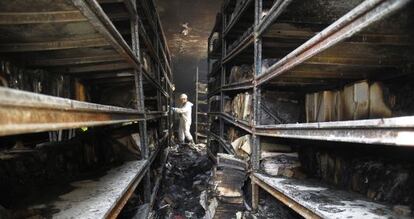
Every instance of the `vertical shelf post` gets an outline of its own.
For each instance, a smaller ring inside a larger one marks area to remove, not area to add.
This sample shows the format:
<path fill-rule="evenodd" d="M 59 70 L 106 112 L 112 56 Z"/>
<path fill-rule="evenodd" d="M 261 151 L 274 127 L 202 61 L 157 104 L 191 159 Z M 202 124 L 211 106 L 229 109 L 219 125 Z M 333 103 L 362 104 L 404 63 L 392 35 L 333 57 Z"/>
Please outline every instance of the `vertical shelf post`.
<path fill-rule="evenodd" d="M 253 115 L 252 122 L 251 126 L 253 127 L 252 134 L 252 155 L 251 162 L 253 173 L 257 171 L 260 167 L 260 156 L 261 152 L 260 143 L 260 137 L 256 135 L 254 126 L 259 125 L 260 114 L 261 94 L 261 90 L 257 85 L 256 80 L 254 80 L 253 95 Z M 255 78 L 261 74 L 262 60 L 262 40 L 255 30 L 254 35 L 254 68 Z M 259 190 L 258 185 L 251 181 L 252 187 L 252 206 L 253 210 L 257 210 L 259 202 Z M 255 19 L 254 26 L 257 27 L 260 22 L 262 12 L 262 8 L 263 4 L 262 0 L 255 0 Z"/>
<path fill-rule="evenodd" d="M 135 88 L 136 90 L 137 110 L 144 113 L 144 120 L 139 122 L 139 129 L 141 144 L 141 151 L 144 159 L 149 159 L 149 153 L 147 133 L 147 124 L 145 110 L 144 94 L 143 85 L 143 79 L 142 66 L 140 66 L 139 70 L 134 70 Z M 131 19 L 132 39 L 132 48 L 135 56 L 140 60 L 140 56 L 139 33 L 139 22 L 138 17 L 134 17 L 136 18 Z M 150 173 L 148 170 L 144 178 L 144 198 L 145 202 L 149 202 L 151 194 L 151 188 Z"/>

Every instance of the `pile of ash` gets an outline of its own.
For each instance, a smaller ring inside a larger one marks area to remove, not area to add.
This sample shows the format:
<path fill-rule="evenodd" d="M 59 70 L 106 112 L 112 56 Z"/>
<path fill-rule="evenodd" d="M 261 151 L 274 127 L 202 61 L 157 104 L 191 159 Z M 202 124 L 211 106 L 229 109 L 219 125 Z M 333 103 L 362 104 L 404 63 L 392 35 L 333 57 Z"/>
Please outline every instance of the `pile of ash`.
<path fill-rule="evenodd" d="M 153 217 L 156 218 L 171 218 L 175 219 L 194 218 L 203 218 L 205 212 L 199 202 L 201 193 L 207 189 L 211 176 L 212 163 L 209 159 L 206 152 L 206 146 L 202 144 L 199 144 L 192 147 L 187 145 L 177 146 L 170 151 L 166 166 L 166 172 L 164 178 L 163 178 L 159 197 L 155 206 Z"/>

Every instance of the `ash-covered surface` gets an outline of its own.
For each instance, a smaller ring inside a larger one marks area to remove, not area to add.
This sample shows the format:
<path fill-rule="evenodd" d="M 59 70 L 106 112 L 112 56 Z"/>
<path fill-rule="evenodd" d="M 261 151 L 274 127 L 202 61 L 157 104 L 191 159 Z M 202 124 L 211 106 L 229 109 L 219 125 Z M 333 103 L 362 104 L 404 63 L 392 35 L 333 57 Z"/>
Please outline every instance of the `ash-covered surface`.
<path fill-rule="evenodd" d="M 391 206 L 384 204 L 371 201 L 359 194 L 337 189 L 315 180 L 299 180 L 280 177 L 271 177 L 261 174 L 255 174 L 255 177 L 266 183 L 274 189 L 282 193 L 296 202 L 310 210 L 316 214 L 324 218 L 389 218 L 403 218 L 393 211 Z"/>
<path fill-rule="evenodd" d="M 176 219 L 185 218 L 203 218 L 205 212 L 200 203 L 200 194 L 207 189 L 211 174 L 212 164 L 207 155 L 205 145 L 200 144 L 192 147 L 186 145 L 177 147 L 172 149 L 168 157 L 165 176 L 162 182 L 159 196 L 156 204 L 154 208 L 155 214 L 154 218 L 172 218 Z"/>
<path fill-rule="evenodd" d="M 268 218 L 277 219 L 298 219 L 302 218 L 301 216 L 285 205 L 279 201 L 269 194 L 264 191 L 261 191 L 259 205 L 257 211 L 254 213 L 249 212 L 245 212 L 244 217 L 246 219 L 270 219 Z"/>

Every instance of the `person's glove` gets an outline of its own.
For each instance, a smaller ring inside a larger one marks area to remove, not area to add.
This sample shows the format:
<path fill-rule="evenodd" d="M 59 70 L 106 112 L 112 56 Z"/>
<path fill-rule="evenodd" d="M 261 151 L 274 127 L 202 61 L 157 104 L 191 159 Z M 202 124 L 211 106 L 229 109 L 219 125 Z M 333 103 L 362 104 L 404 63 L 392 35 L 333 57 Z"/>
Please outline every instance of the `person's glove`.
<path fill-rule="evenodd" d="M 176 108 L 174 107 L 168 106 L 171 111 L 175 112 L 176 110 Z"/>

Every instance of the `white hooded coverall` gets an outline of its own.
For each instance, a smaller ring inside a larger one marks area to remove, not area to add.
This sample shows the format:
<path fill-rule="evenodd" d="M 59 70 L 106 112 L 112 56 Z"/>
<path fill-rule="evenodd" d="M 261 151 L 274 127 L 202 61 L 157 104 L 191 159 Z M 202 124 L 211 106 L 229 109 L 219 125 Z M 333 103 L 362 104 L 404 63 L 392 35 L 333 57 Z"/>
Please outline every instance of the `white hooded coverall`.
<path fill-rule="evenodd" d="M 181 108 L 173 108 L 173 111 L 178 114 L 179 114 L 180 118 L 179 124 L 178 137 L 180 142 L 184 142 L 184 141 L 186 137 L 188 141 L 193 141 L 193 138 L 190 132 L 190 129 L 192 121 L 192 108 L 193 104 L 191 102 L 187 101 Z"/>

